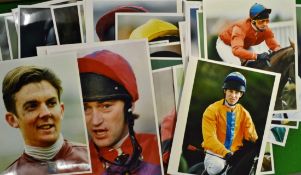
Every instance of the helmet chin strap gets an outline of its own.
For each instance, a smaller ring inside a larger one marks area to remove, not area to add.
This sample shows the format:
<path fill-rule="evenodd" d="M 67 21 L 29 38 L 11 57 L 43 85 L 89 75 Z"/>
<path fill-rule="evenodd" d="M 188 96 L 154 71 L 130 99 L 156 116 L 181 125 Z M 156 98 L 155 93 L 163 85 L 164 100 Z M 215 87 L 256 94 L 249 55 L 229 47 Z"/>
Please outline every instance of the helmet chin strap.
<path fill-rule="evenodd" d="M 133 150 L 133 152 L 131 156 L 126 156 L 123 161 L 116 163 L 118 162 L 113 162 L 108 160 L 101 156 L 100 159 L 100 160 L 115 166 L 122 167 L 120 170 L 120 172 L 116 172 L 108 167 L 108 172 L 113 173 L 118 173 L 122 175 L 127 174 L 132 174 L 133 171 L 140 165 L 141 161 L 141 157 L 142 149 L 135 136 L 134 127 L 134 118 L 132 112 L 132 108 L 131 102 L 125 102 L 125 119 L 126 119 L 129 131 L 129 135 L 131 142 Z"/>
<path fill-rule="evenodd" d="M 256 22 L 255 20 L 252 20 L 251 24 L 253 27 L 254 28 L 258 31 L 261 32 L 265 31 L 263 30 L 265 29 L 261 29 L 257 27 Z"/>

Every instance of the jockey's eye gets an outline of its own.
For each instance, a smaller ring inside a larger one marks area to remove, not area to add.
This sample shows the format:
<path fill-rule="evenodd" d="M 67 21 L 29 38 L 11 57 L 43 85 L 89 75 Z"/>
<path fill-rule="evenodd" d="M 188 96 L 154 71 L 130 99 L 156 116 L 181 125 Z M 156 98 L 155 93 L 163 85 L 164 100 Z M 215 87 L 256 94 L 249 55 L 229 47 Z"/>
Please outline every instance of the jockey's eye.
<path fill-rule="evenodd" d="M 262 24 L 271 22 L 268 20 L 270 19 L 260 19 L 255 21 L 257 21 L 257 24 L 261 25 Z"/>

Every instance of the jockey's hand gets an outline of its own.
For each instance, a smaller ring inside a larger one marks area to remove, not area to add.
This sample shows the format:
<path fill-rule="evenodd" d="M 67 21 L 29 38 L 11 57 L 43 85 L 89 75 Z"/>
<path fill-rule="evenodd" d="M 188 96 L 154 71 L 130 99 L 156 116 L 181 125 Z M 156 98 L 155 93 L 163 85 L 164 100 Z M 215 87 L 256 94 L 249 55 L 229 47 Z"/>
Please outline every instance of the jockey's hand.
<path fill-rule="evenodd" d="M 230 152 L 226 154 L 224 158 L 226 161 L 228 165 L 231 161 L 231 157 L 232 159 L 233 154 L 234 153 Z"/>
<path fill-rule="evenodd" d="M 269 60 L 269 54 L 266 52 L 264 52 L 260 54 L 257 54 L 257 60 L 260 61 L 264 61 Z"/>

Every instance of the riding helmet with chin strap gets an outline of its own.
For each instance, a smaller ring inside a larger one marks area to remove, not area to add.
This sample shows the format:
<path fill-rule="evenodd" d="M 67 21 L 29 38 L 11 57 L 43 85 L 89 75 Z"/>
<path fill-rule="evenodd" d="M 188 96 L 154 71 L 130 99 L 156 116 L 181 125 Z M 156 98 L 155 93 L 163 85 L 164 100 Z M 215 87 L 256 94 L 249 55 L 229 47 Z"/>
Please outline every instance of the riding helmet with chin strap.
<path fill-rule="evenodd" d="M 101 156 L 100 157 L 101 160 L 112 165 L 118 166 L 121 172 L 117 172 L 122 174 L 131 172 L 135 170 L 139 165 L 141 161 L 141 154 L 142 150 L 135 136 L 134 128 L 134 114 L 132 114 L 132 103 L 138 100 L 139 97 L 135 75 L 129 63 L 120 55 L 107 50 L 101 50 L 85 56 L 78 59 L 79 68 L 83 99 L 84 102 L 98 101 L 101 102 L 114 99 L 123 100 L 125 103 L 124 111 L 125 115 L 125 119 L 127 123 L 129 131 L 129 135 L 133 149 L 132 155 L 123 156 L 123 161 L 119 161 L 112 162 Z"/>
<path fill-rule="evenodd" d="M 252 5 L 249 11 L 249 15 L 252 20 L 264 19 L 268 19 L 269 17 L 270 12 L 271 14 L 271 9 L 269 9 L 265 7 L 262 4 L 256 3 L 253 5 Z"/>
<path fill-rule="evenodd" d="M 222 87 L 224 90 L 227 89 L 239 91 L 245 93 L 246 91 L 246 80 L 245 78 L 241 73 L 237 72 L 233 72 L 229 74 L 228 74 L 225 79 Z"/>

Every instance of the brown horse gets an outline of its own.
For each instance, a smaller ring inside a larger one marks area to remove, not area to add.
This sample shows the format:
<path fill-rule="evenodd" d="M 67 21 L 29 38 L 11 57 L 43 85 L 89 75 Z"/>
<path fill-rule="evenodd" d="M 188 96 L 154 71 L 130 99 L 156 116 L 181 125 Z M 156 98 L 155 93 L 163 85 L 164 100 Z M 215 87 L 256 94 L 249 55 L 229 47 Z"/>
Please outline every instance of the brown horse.
<path fill-rule="evenodd" d="M 291 41 L 291 45 L 288 47 L 283 48 L 276 52 L 272 53 L 270 57 L 270 61 L 271 67 L 266 67 L 265 70 L 273 71 L 274 72 L 281 73 L 281 76 L 277 94 L 277 97 L 275 106 L 275 110 L 294 109 L 296 109 L 296 90 L 295 88 L 291 89 L 289 93 L 293 94 L 291 95 L 294 97 L 289 97 L 289 99 L 285 99 L 284 95 L 288 93 L 285 89 L 285 86 L 289 83 L 295 87 L 295 81 L 296 83 L 295 76 L 295 48 L 293 43 Z M 288 100 L 292 101 L 293 98 L 293 102 L 288 102 Z"/>
<path fill-rule="evenodd" d="M 269 55 L 269 62 L 256 62 L 258 61 L 253 62 L 251 67 L 253 67 L 261 69 L 278 73 L 282 74 L 281 75 L 280 81 L 278 89 L 275 107 L 275 110 L 296 109 L 296 90 L 295 88 L 291 88 L 289 93 L 285 88 L 288 82 L 291 86 L 295 87 L 295 47 L 294 43 L 290 41 L 290 46 L 281 49 L 277 51 L 273 52 Z M 284 97 L 286 96 L 294 96 L 292 97 Z M 288 93 L 292 95 L 287 95 Z"/>

